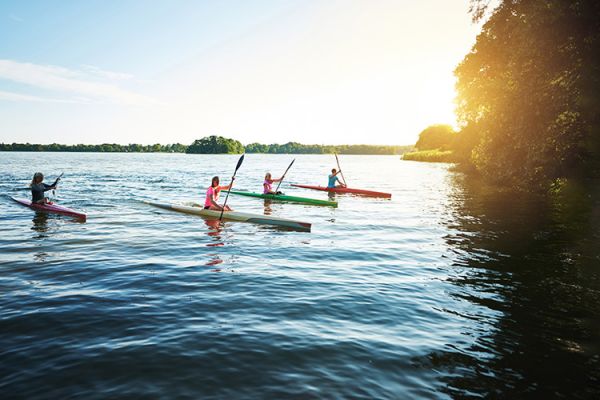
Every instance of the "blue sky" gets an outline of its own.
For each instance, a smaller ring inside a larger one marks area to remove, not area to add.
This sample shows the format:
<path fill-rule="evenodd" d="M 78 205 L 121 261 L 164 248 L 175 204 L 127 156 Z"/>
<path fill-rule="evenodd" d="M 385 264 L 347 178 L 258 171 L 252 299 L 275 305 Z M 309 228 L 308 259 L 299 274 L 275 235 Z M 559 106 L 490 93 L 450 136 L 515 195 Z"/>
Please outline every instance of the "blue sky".
<path fill-rule="evenodd" d="M 361 143 L 404 144 L 414 142 L 419 131 L 432 122 L 453 122 L 453 70 L 472 45 L 479 28 L 470 22 L 467 1 L 429 0 L 418 2 L 396 0 L 178 1 L 12 1 L 0 1 L 0 142 L 121 143 L 187 143 L 208 134 L 219 134 L 248 142 Z"/>
<path fill-rule="evenodd" d="M 26 60 L 32 63 L 74 66 L 90 64 L 102 66 L 107 69 L 122 69 L 136 72 L 148 78 L 184 58 L 189 57 L 228 38 L 233 37 L 269 18 L 294 7 L 299 2 L 225 1 L 140 1 L 116 0 L 56 1 L 0 1 L 0 12 L 5 20 L 0 26 L 0 36 L 6 39 L 2 41 L 2 54 L 4 58 Z"/>

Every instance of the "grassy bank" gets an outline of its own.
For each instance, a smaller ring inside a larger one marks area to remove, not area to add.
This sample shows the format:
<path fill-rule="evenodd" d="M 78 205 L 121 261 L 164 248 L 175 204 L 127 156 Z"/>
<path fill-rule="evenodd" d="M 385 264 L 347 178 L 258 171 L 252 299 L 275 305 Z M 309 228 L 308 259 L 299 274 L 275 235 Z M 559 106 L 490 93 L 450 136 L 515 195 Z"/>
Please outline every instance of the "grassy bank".
<path fill-rule="evenodd" d="M 402 157 L 403 160 L 415 161 L 428 162 L 445 162 L 449 163 L 456 162 L 455 157 L 453 151 L 444 151 L 437 149 L 435 150 L 427 150 L 405 153 Z"/>

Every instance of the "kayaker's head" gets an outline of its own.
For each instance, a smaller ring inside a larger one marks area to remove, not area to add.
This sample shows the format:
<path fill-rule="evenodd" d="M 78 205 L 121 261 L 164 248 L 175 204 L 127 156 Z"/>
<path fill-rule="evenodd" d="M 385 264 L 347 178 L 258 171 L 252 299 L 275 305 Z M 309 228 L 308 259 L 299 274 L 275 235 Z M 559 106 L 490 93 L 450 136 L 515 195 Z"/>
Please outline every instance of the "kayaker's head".
<path fill-rule="evenodd" d="M 211 185 L 213 188 L 218 186 L 220 182 L 218 176 L 214 176 L 212 179 Z"/>
<path fill-rule="evenodd" d="M 265 180 L 271 180 L 272 178 L 271 173 L 269 172 L 267 172 L 265 176 Z"/>
<path fill-rule="evenodd" d="M 42 182 L 44 178 L 43 174 L 40 172 L 36 172 L 33 177 L 31 184 L 38 184 Z"/>
<path fill-rule="evenodd" d="M 334 176 L 337 172 L 337 171 L 334 167 L 331 171 Z"/>

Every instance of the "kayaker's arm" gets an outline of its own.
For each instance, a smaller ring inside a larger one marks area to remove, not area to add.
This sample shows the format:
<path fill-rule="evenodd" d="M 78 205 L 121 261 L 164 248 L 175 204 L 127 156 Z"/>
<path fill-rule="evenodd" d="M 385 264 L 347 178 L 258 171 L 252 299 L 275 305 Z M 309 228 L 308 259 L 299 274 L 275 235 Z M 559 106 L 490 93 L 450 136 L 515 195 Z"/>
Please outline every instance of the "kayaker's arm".
<path fill-rule="evenodd" d="M 58 182 L 59 184 L 60 178 L 59 176 L 54 182 L 52 185 L 48 185 L 44 183 L 44 191 L 46 191 L 56 189 Z"/>
<path fill-rule="evenodd" d="M 220 211 L 224 208 L 222 207 L 215 201 L 214 197 L 212 197 L 211 200 L 212 207 L 215 207 L 217 211 Z"/>
<path fill-rule="evenodd" d="M 56 187 L 56 181 L 54 184 L 50 185 L 45 184 L 44 182 L 43 186 L 44 184 L 44 192 L 50 190 L 57 188 Z"/>
<path fill-rule="evenodd" d="M 224 210 L 224 207 L 218 204 L 215 198 L 215 192 L 213 192 L 213 194 L 210 198 L 211 206 L 215 208 L 217 211 L 221 211 Z M 218 188 L 218 192 L 220 192 L 222 190 L 230 190 L 230 189 L 233 185 L 233 183 L 227 186 L 219 186 Z"/>
<path fill-rule="evenodd" d="M 233 182 L 235 179 L 236 178 L 232 178 L 232 183 L 230 185 L 224 186 L 219 186 L 220 190 L 231 190 L 231 189 L 233 186 Z"/>

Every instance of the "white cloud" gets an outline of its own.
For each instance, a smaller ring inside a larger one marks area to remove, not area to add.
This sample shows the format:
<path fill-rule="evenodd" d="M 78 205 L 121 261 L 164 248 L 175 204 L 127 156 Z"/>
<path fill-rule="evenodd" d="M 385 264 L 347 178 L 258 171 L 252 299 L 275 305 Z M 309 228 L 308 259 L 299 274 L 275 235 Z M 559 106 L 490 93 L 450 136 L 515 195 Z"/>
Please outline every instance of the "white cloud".
<path fill-rule="evenodd" d="M 21 94 L 12 92 L 2 91 L 0 89 L 0 100 L 16 101 L 23 102 L 41 102 L 64 103 L 80 103 L 83 101 L 76 100 L 58 99 L 43 97 Z"/>
<path fill-rule="evenodd" d="M 105 78 L 111 80 L 120 81 L 131 80 L 134 76 L 130 74 L 105 70 L 93 65 L 82 65 L 81 67 L 87 72 L 91 74 L 101 78 Z"/>
<path fill-rule="evenodd" d="M 81 97 L 88 98 L 93 102 L 106 103 L 112 103 L 124 105 L 145 105 L 158 104 L 154 99 L 119 87 L 112 81 L 124 79 L 130 75 L 105 71 L 93 66 L 94 72 L 87 71 L 79 71 L 57 66 L 26 63 L 10 60 L 0 59 L 0 79 L 8 80 L 37 88 L 70 95 L 65 101 L 69 102 Z M 100 80 L 98 75 L 102 75 L 105 81 Z M 85 103 L 88 101 L 76 101 Z M 107 78 L 112 75 L 112 79 Z"/>

